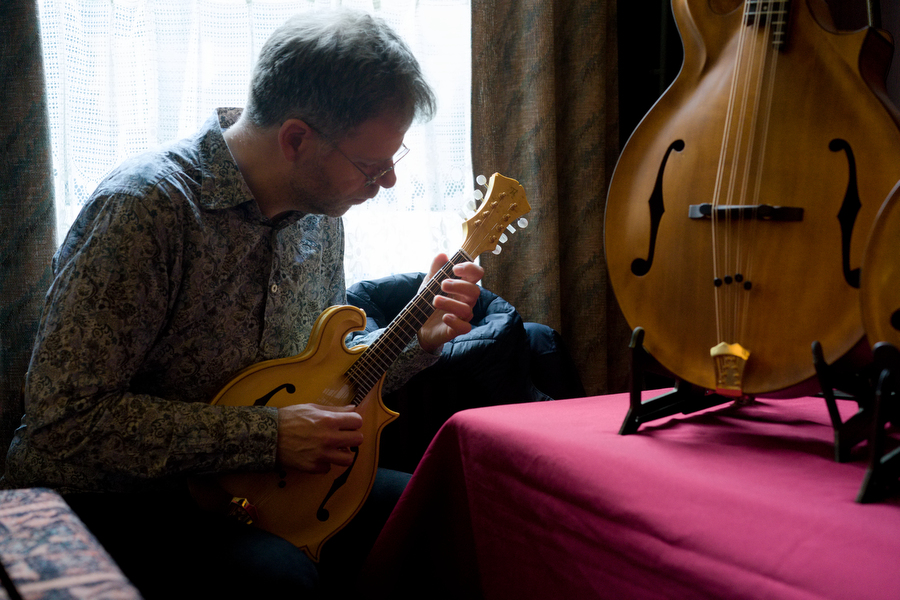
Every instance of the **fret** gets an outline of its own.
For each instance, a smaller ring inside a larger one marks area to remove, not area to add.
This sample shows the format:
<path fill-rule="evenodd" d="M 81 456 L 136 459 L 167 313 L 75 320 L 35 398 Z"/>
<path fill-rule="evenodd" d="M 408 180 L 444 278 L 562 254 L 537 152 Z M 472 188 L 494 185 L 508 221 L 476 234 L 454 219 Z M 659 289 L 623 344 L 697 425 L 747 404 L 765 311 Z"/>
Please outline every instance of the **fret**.
<path fill-rule="evenodd" d="M 746 25 L 771 26 L 771 42 L 777 49 L 782 47 L 787 43 L 788 25 L 790 10 L 790 0 L 746 0 L 745 5 L 744 20 Z"/>
<path fill-rule="evenodd" d="M 432 300 L 441 290 L 441 283 L 452 276 L 452 267 L 472 259 L 460 249 L 416 295 L 387 327 L 380 337 L 365 350 L 346 373 L 347 378 L 354 384 L 356 391 L 353 403 L 358 406 L 412 340 L 422 326 L 435 311 Z"/>

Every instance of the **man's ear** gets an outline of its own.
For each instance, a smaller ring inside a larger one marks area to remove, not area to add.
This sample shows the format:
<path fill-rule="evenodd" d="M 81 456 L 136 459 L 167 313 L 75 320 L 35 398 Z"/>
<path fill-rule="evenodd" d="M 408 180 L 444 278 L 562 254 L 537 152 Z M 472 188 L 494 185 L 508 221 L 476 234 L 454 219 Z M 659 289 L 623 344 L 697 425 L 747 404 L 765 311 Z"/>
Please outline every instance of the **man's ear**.
<path fill-rule="evenodd" d="M 278 133 L 278 141 L 280 150 L 285 158 L 290 162 L 294 162 L 300 158 L 308 152 L 314 150 L 320 135 L 301 119 L 287 119 L 281 126 Z"/>

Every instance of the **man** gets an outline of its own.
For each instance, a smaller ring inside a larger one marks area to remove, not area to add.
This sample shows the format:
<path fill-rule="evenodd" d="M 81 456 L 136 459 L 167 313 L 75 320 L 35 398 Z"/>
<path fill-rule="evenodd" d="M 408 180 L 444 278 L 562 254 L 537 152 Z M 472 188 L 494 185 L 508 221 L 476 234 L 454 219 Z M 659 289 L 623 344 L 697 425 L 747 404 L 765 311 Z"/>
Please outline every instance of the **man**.
<path fill-rule="evenodd" d="M 239 370 L 262 360 L 297 355 L 304 349 L 315 319 L 329 305 L 345 303 L 342 214 L 397 182 L 392 166 L 406 150 L 402 140 L 413 119 L 431 117 L 435 100 L 408 48 L 382 21 L 357 12 L 301 13 L 277 30 L 261 50 L 245 110 L 219 109 L 194 137 L 125 162 L 97 187 L 54 259 L 55 280 L 49 292 L 26 384 L 26 415 L 8 453 L 7 485 L 52 487 L 60 491 L 146 597 L 313 597 L 320 571 L 327 580 L 349 582 L 408 477 L 380 472 L 370 499 L 350 525 L 327 543 L 319 571 L 297 548 L 270 534 L 199 511 L 188 496 L 185 483 L 191 475 L 288 468 L 317 473 L 351 464 L 351 448 L 368 443 L 359 431 L 363 418 L 351 408 L 308 404 L 279 408 L 249 406 L 227 409 L 207 404 Z M 471 263 L 459 264 L 434 301 L 435 312 L 389 373 L 388 385 L 395 385 L 436 360 L 443 343 L 467 331 L 483 270 Z M 430 268 L 433 274 L 447 259 L 439 255 Z"/>

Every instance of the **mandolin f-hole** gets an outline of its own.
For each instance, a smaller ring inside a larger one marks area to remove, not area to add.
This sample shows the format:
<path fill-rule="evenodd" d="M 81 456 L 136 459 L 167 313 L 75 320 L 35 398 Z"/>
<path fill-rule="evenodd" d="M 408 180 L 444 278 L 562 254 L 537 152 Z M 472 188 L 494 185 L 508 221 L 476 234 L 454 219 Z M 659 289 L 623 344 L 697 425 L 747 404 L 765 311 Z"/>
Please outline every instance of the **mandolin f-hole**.
<path fill-rule="evenodd" d="M 685 146 L 684 140 L 675 140 L 668 148 L 660 165 L 657 175 L 655 186 L 648 201 L 650 216 L 650 224 L 649 247 L 647 258 L 635 258 L 630 266 L 633 274 L 640 277 L 649 273 L 654 257 L 659 226 L 665 209 L 665 205 L 663 197 L 663 177 L 668 159 L 673 151 L 681 152 Z"/>
<path fill-rule="evenodd" d="M 853 232 L 859 211 L 862 207 L 858 190 L 856 166 L 854 155 L 849 143 L 841 139 L 833 139 L 829 145 L 829 149 L 833 152 L 844 152 L 847 158 L 849 174 L 847 186 L 842 204 L 837 216 L 840 223 L 842 238 L 842 267 L 845 280 L 852 288 L 860 289 L 860 268 L 850 269 L 850 251 Z"/>

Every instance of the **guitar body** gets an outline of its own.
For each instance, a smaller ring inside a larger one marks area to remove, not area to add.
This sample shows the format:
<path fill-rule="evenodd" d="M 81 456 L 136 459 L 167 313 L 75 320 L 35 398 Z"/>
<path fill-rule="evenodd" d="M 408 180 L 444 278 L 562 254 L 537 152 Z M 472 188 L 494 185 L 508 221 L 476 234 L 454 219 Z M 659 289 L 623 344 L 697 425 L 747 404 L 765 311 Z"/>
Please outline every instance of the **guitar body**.
<path fill-rule="evenodd" d="M 711 354 L 719 344 L 738 344 L 749 353 L 741 384 L 730 393 L 750 396 L 791 388 L 815 376 L 810 345 L 819 340 L 830 363 L 847 354 L 864 339 L 859 307 L 859 268 L 870 229 L 882 202 L 900 176 L 900 133 L 896 109 L 888 103 L 882 82 L 892 45 L 874 29 L 840 34 L 825 29 L 811 9 L 814 0 L 792 0 L 785 46 L 773 51 L 771 28 L 746 24 L 741 6 L 727 12 L 716 7 L 744 4 L 719 0 L 673 0 L 674 15 L 685 47 L 684 65 L 677 79 L 645 117 L 624 148 L 610 184 L 606 210 L 605 243 L 611 283 L 629 326 L 645 329 L 644 348 L 672 374 L 703 389 L 718 390 L 723 385 Z M 795 215 L 779 220 L 748 213 L 758 207 L 789 207 Z M 747 1 L 747 7 L 761 10 L 765 4 Z"/>
<path fill-rule="evenodd" d="M 381 399 L 381 380 L 357 407 L 365 420 L 361 430 L 365 439 L 352 466 L 345 468 L 333 467 L 327 474 L 312 474 L 289 470 L 278 472 L 248 473 L 244 472 L 196 479 L 191 482 L 192 495 L 204 509 L 229 512 L 232 498 L 246 499 L 253 525 L 283 537 L 302 549 L 314 560 L 318 561 L 323 543 L 348 523 L 356 514 L 371 490 L 378 464 L 379 437 L 383 427 L 399 415 L 386 408 Z M 281 407 L 305 403 L 349 405 L 354 397 L 354 389 L 344 375 L 361 354 L 363 347 L 348 349 L 343 342 L 347 334 L 364 326 L 366 317 L 360 309 L 350 306 L 335 306 L 324 311 L 315 324 L 305 351 L 296 357 L 261 362 L 241 372 L 222 389 L 211 404 L 223 406 L 250 406 L 254 404 Z"/>
<path fill-rule="evenodd" d="M 900 349 L 900 276 L 900 260 L 898 260 L 898 248 L 900 248 L 900 183 L 898 183 L 884 202 L 872 231 L 863 261 L 861 283 L 861 311 L 868 342 L 873 348 L 880 343 L 888 343 Z"/>

